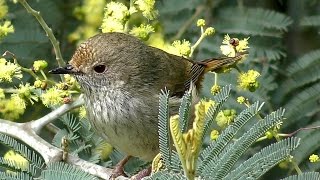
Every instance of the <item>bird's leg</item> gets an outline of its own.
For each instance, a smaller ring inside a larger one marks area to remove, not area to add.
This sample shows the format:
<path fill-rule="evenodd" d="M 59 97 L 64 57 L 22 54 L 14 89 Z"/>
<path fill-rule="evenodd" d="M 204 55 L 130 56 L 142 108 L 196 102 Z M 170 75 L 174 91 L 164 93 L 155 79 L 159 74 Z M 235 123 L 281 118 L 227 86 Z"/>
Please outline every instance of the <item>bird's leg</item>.
<path fill-rule="evenodd" d="M 122 160 L 117 163 L 112 172 L 112 176 L 111 174 L 110 179 L 114 179 L 120 176 L 124 176 L 127 177 L 127 176 L 124 172 L 124 166 L 132 156 L 126 156 L 126 157 L 122 159 Z"/>
<path fill-rule="evenodd" d="M 151 167 L 144 169 L 140 171 L 135 175 L 131 177 L 131 180 L 140 180 L 144 178 L 145 177 L 149 176 L 151 173 Z"/>

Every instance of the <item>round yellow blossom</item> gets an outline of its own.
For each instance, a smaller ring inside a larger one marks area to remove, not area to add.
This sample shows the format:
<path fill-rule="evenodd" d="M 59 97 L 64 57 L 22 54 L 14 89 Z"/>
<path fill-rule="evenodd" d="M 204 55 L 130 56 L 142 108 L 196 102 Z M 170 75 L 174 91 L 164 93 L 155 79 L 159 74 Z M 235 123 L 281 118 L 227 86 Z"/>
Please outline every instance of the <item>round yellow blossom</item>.
<path fill-rule="evenodd" d="M 8 82 L 12 82 L 12 78 L 22 79 L 21 78 L 23 77 L 21 72 L 21 68 L 15 64 L 7 61 L 3 58 L 0 58 L 0 82 L 4 82 L 4 81 Z"/>
<path fill-rule="evenodd" d="M 62 90 L 57 89 L 56 87 L 51 87 L 53 88 L 48 89 L 46 92 L 41 95 L 41 98 L 44 105 L 48 107 L 49 106 L 57 105 L 62 103 L 63 101 L 63 97 Z"/>
<path fill-rule="evenodd" d="M 21 98 L 25 100 L 27 99 L 28 100 L 33 104 L 34 101 L 38 101 L 38 97 L 31 92 L 33 91 L 35 87 L 34 86 L 30 86 L 30 84 L 28 83 L 24 84 L 26 85 L 20 84 L 19 87 L 17 95 Z"/>
<path fill-rule="evenodd" d="M 211 93 L 214 95 L 218 94 L 221 90 L 221 86 L 217 85 L 213 85 L 211 88 Z"/>
<path fill-rule="evenodd" d="M 210 139 L 212 140 L 216 140 L 217 139 L 219 135 L 219 131 L 215 130 L 212 130 L 210 134 Z"/>
<path fill-rule="evenodd" d="M 119 2 L 114 2 L 112 1 L 106 5 L 105 12 L 105 17 L 111 17 L 116 20 L 120 21 L 124 21 L 128 18 L 129 14 L 129 12 L 128 8 L 124 4 Z"/>
<path fill-rule="evenodd" d="M 138 7 L 139 10 L 142 11 L 142 15 L 146 18 L 150 20 L 152 20 L 156 18 L 158 14 L 158 11 L 154 8 L 155 4 L 155 0 L 136 0 L 135 3 Z"/>
<path fill-rule="evenodd" d="M 319 156 L 317 155 L 313 154 L 309 157 L 309 161 L 312 163 L 319 162 Z"/>
<path fill-rule="evenodd" d="M 241 96 L 237 98 L 237 102 L 240 104 L 243 104 L 244 103 L 246 99 L 242 96 Z"/>
<path fill-rule="evenodd" d="M 198 27 L 205 26 L 205 20 L 203 19 L 198 19 L 197 21 L 197 25 Z"/>
<path fill-rule="evenodd" d="M 249 45 L 248 39 L 249 41 L 249 36 L 248 38 L 244 38 L 244 39 L 239 41 L 239 45 L 237 46 L 236 47 L 237 52 L 245 52 L 247 48 L 248 49 L 249 48 L 248 43 Z"/>
<path fill-rule="evenodd" d="M 173 42 L 171 47 L 169 51 L 170 51 L 170 53 L 180 56 L 188 57 L 191 51 L 191 43 L 189 41 L 185 40 L 179 41 L 181 40 L 177 40 Z"/>
<path fill-rule="evenodd" d="M 38 61 L 34 61 L 33 65 L 33 69 L 35 72 L 45 69 L 48 65 L 48 63 L 44 60 L 36 60 Z"/>
<path fill-rule="evenodd" d="M 76 82 L 75 78 L 68 74 L 65 74 L 64 77 L 66 83 L 71 86 L 76 85 L 77 85 L 77 80 Z"/>
<path fill-rule="evenodd" d="M 225 109 L 227 110 L 220 111 L 217 116 L 216 119 L 217 125 L 223 128 L 227 127 L 231 122 L 233 122 L 236 116 L 236 111 L 233 109 Z"/>
<path fill-rule="evenodd" d="M 34 82 L 34 87 L 37 88 L 41 88 L 42 86 L 42 81 L 38 79 Z"/>
<path fill-rule="evenodd" d="M 115 20 L 111 18 L 105 18 L 104 17 L 103 22 L 101 26 L 101 29 L 103 33 L 112 32 L 123 32 L 124 30 L 124 23 L 121 22 L 117 20 Z"/>
<path fill-rule="evenodd" d="M 11 98 L 15 105 L 15 107 L 20 107 L 18 108 L 16 109 L 26 109 L 26 103 L 24 99 L 18 94 L 11 94 Z"/>
<path fill-rule="evenodd" d="M 12 26 L 10 21 L 6 21 L 2 24 L 4 25 L 0 25 L 0 38 L 2 38 L 6 36 L 10 33 L 13 33 L 14 31 L 14 27 Z"/>
<path fill-rule="evenodd" d="M 230 36 L 228 35 L 229 34 L 225 35 L 223 42 L 222 40 L 222 46 L 221 44 L 220 49 L 222 53 L 223 54 L 229 57 L 234 57 L 236 54 L 236 52 L 244 52 L 249 48 L 248 43 L 248 39 L 250 38 L 244 38 L 243 40 L 239 40 L 239 44 L 238 42 L 236 46 L 235 46 L 232 44 L 230 44 L 230 40 L 231 40 Z"/>
<path fill-rule="evenodd" d="M 215 29 L 212 27 L 208 27 L 205 31 L 204 33 L 206 36 L 213 35 L 215 33 Z"/>
<path fill-rule="evenodd" d="M 12 98 L 8 99 L 2 99 L 0 102 L 0 113 L 3 118 L 12 120 L 17 119 L 23 114 L 25 110 L 23 106 L 23 104 L 17 104 L 15 100 Z"/>
<path fill-rule="evenodd" d="M 246 73 L 241 73 L 238 78 L 239 87 L 245 90 L 250 90 L 248 91 L 254 92 L 259 86 L 259 81 L 258 83 L 257 79 L 260 75 L 260 73 L 254 70 L 250 70 Z"/>
<path fill-rule="evenodd" d="M 130 34 L 143 40 L 147 40 L 149 37 L 150 33 L 154 32 L 154 28 L 151 25 L 147 24 L 148 25 L 141 24 L 140 27 L 133 27 L 130 32 Z"/>

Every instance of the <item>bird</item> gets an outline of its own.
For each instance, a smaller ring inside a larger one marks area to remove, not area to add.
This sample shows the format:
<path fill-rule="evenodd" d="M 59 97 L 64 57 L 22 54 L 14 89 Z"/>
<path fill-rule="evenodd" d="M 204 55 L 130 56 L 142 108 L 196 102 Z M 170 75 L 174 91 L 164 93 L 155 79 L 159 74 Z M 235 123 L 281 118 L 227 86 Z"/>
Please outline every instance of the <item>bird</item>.
<path fill-rule="evenodd" d="M 159 152 L 158 125 L 158 111 L 159 95 L 162 89 L 166 88 L 169 92 L 170 98 L 170 115 L 177 114 L 181 99 L 184 93 L 189 89 L 191 84 L 194 84 L 196 90 L 199 91 L 205 73 L 209 71 L 216 71 L 222 68 L 233 66 L 242 59 L 243 54 L 239 54 L 234 57 L 211 58 L 201 61 L 194 61 L 184 57 L 171 54 L 157 48 L 149 46 L 139 39 L 128 34 L 116 32 L 102 33 L 94 36 L 79 45 L 68 64 L 64 67 L 58 67 L 49 72 L 53 74 L 72 74 L 80 85 L 84 95 L 84 100 L 88 118 L 95 132 L 111 145 L 129 157 L 137 157 L 145 161 L 151 161 Z M 125 158 L 116 169 L 121 171 L 128 158 Z M 115 176 L 119 175 L 115 171 Z"/>

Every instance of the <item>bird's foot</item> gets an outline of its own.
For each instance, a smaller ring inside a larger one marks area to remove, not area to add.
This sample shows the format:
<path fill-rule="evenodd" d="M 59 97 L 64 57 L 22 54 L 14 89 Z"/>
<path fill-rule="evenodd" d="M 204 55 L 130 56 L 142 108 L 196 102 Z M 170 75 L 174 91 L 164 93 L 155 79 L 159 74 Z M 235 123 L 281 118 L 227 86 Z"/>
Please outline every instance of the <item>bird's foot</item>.
<path fill-rule="evenodd" d="M 149 176 L 151 173 L 151 167 L 150 167 L 146 169 L 144 169 L 140 171 L 135 175 L 130 178 L 132 180 L 140 180 L 145 177 Z"/>
<path fill-rule="evenodd" d="M 119 162 L 118 162 L 114 168 L 110 177 L 109 180 L 113 180 L 120 176 L 128 177 L 127 176 L 125 173 L 123 169 L 124 169 L 124 166 L 128 161 L 131 157 L 132 156 L 126 156 L 126 157 Z"/>

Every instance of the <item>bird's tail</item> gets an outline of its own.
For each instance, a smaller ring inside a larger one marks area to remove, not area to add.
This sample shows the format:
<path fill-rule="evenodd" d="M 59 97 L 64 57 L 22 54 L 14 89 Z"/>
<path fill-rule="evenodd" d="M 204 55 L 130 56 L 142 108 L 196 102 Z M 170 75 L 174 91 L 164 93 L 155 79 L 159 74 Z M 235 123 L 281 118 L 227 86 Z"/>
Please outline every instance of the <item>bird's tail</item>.
<path fill-rule="evenodd" d="M 239 61 L 243 59 L 243 55 L 248 54 L 247 52 L 240 52 L 242 53 L 237 53 L 235 57 L 228 57 L 214 58 L 206 59 L 202 61 L 197 62 L 193 62 L 193 64 L 190 71 L 190 76 L 189 80 L 185 83 L 185 87 L 189 89 L 191 81 L 197 85 L 199 84 L 199 81 L 201 81 L 203 74 L 210 71 L 215 72 L 216 72 L 224 68 L 232 67 L 234 65 Z"/>

